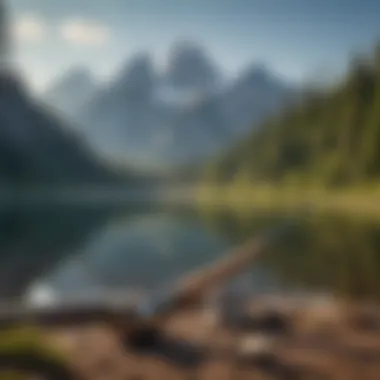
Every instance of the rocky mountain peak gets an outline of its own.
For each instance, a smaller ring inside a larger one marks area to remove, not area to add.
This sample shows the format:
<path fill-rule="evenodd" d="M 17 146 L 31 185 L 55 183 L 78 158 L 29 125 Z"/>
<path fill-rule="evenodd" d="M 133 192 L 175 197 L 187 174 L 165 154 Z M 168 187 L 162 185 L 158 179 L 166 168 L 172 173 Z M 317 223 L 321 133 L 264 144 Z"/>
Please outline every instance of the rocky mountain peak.
<path fill-rule="evenodd" d="M 174 45 L 169 54 L 167 69 L 166 74 L 166 79 L 168 83 L 176 87 L 211 87 L 215 86 L 219 78 L 219 71 L 216 65 L 212 62 L 205 49 L 194 43 L 186 41 L 182 41 Z"/>

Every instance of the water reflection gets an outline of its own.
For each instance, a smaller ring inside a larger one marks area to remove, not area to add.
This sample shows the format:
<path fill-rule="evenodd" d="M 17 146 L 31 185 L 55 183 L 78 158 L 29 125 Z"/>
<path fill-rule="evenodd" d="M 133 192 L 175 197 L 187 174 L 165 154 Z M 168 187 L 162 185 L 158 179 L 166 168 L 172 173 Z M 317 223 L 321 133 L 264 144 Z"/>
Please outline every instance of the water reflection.
<path fill-rule="evenodd" d="M 366 220 L 353 215 L 349 217 L 340 215 L 311 215 L 298 218 L 298 227 L 296 233 L 279 247 L 262 258 L 261 264 L 270 269 L 277 279 L 285 286 L 332 293 L 346 297 L 380 299 L 380 222 L 376 220 Z M 245 239 L 261 229 L 287 220 L 294 215 L 276 213 L 256 212 L 242 217 L 237 214 L 230 213 L 209 215 L 206 219 L 210 228 L 225 236 L 229 236 L 237 242 Z"/>
<path fill-rule="evenodd" d="M 215 260 L 233 244 L 229 236 L 223 236 L 217 231 L 213 231 L 203 224 L 194 212 L 157 210 L 144 213 L 139 213 L 129 217 L 123 215 L 112 219 L 99 231 L 88 238 L 85 246 L 80 249 L 77 254 L 68 259 L 57 268 L 44 278 L 44 283 L 55 290 L 55 295 L 70 295 L 80 292 L 87 295 L 102 294 L 106 291 L 126 289 L 152 289 L 169 282 L 188 272 L 196 269 L 207 263 Z M 256 288 L 261 290 L 270 289 L 278 286 L 274 278 L 262 268 L 256 268 L 252 274 Z"/>
<path fill-rule="evenodd" d="M 91 231 L 99 226 L 107 216 L 108 212 L 94 209 L 78 212 L 74 209 L 66 208 L 36 208 L 24 206 L 20 207 L 11 206 L 2 208 L 0 215 L 0 293 L 1 297 L 18 297 L 32 280 L 48 272 L 65 255 L 83 242 Z"/>
<path fill-rule="evenodd" d="M 49 276 L 49 282 L 62 291 L 73 291 L 76 286 L 90 290 L 98 287 L 115 289 L 116 288 L 137 287 L 152 288 L 183 273 L 201 265 L 207 261 L 212 259 L 224 249 L 225 243 L 217 234 L 209 233 L 193 218 L 160 212 L 156 213 L 143 214 L 127 219 L 122 218 L 114 220 L 110 223 L 98 234 L 89 239 L 86 246 L 79 256 L 61 266 L 57 271 Z"/>
<path fill-rule="evenodd" d="M 195 212 L 171 211 L 148 207 L 142 209 L 140 204 L 133 207 L 111 207 L 45 206 L 2 207 L 0 211 L 0 297 L 19 297 L 33 282 L 46 284 L 61 294 L 73 294 L 79 292 L 99 293 L 105 290 L 132 288 L 154 288 L 204 264 L 217 259 L 222 252 L 268 227 L 279 224 L 289 219 L 290 215 L 257 211 L 243 216 L 232 213 L 219 213 L 201 217 Z M 259 292 L 270 291 L 318 290 L 351 296 L 380 298 L 380 222 L 333 216 L 317 216 L 300 219 L 296 234 L 253 265 L 251 272 L 255 289 Z"/>
<path fill-rule="evenodd" d="M 81 247 L 85 246 L 90 236 L 98 233 L 109 219 L 120 212 L 120 208 L 101 207 L 96 205 L 79 207 L 66 204 L 60 204 L 45 206 L 24 203 L 19 205 L 11 204 L 2 204 L 0 208 L 0 297 L 7 298 L 21 296 L 25 290 L 35 279 L 40 278 L 48 274 L 69 256 L 76 254 Z M 133 215 L 136 210 L 129 206 L 126 211 L 129 215 Z"/>

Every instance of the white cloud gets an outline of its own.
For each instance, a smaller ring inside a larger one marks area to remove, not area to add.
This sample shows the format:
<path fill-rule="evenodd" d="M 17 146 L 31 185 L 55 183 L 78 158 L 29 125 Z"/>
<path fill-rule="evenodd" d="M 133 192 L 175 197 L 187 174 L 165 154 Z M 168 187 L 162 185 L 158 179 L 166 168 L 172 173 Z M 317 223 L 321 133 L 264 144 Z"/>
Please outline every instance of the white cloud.
<path fill-rule="evenodd" d="M 101 24 L 81 19 L 71 19 L 65 21 L 60 27 L 60 34 L 62 38 L 68 42 L 79 45 L 94 46 L 100 46 L 106 44 L 109 38 L 109 31 L 107 27 Z"/>
<path fill-rule="evenodd" d="M 46 38 L 47 32 L 46 24 L 42 19 L 35 15 L 29 14 L 24 14 L 15 19 L 13 23 L 11 32 L 13 36 L 17 41 L 21 42 L 34 43 L 38 43 L 42 41 Z"/>

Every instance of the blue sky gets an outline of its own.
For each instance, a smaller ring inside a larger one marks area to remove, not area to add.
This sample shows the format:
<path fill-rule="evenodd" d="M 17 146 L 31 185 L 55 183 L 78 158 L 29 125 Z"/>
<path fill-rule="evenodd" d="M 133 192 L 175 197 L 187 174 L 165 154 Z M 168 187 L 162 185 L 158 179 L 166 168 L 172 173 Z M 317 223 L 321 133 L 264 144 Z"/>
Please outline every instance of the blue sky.
<path fill-rule="evenodd" d="M 7 0 L 10 6 L 14 32 L 17 40 L 17 54 L 20 64 L 27 73 L 33 87 L 41 89 L 55 77 L 72 65 L 86 65 L 99 76 L 108 76 L 119 66 L 138 51 L 145 50 L 151 51 L 159 66 L 163 67 L 168 50 L 173 43 L 181 39 L 193 40 L 203 45 L 226 73 L 232 75 L 253 62 L 265 63 L 284 78 L 297 81 L 313 76 L 322 71 L 323 76 L 342 71 L 351 52 L 367 52 L 380 36 L 380 2 L 373 0 L 150 0 Z"/>

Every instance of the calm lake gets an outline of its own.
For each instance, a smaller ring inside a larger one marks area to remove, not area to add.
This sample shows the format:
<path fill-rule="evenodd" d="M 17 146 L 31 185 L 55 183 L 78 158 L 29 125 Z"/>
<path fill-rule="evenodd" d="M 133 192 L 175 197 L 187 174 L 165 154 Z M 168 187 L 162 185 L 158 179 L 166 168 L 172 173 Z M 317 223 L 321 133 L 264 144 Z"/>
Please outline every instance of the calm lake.
<path fill-rule="evenodd" d="M 123 205 L 108 207 L 61 204 L 57 205 L 4 205 L 0 207 L 0 294 L 2 298 L 17 297 L 28 291 L 44 288 L 54 289 L 55 294 L 70 295 L 80 292 L 95 294 L 105 291 L 136 288 L 153 289 L 205 264 L 214 261 L 230 248 L 264 230 L 287 221 L 291 215 L 271 213 L 257 210 L 243 216 L 230 213 L 200 213 L 190 209 L 175 210 L 162 207 L 145 206 L 141 204 L 133 206 Z M 256 292 L 320 291 L 360 297 L 380 297 L 380 223 L 352 218 L 333 216 L 314 216 L 299 220 L 294 234 L 288 239 L 248 268 Z"/>

